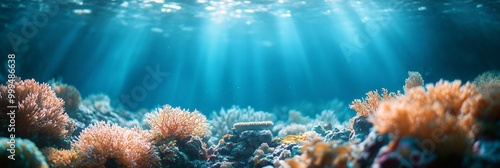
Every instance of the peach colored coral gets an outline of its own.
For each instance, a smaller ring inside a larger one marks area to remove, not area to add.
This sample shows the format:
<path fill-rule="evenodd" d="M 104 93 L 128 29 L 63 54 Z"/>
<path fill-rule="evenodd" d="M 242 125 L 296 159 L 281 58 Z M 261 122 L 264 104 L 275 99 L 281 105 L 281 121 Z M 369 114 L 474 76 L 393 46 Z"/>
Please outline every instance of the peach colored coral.
<path fill-rule="evenodd" d="M 379 95 L 378 91 L 377 90 L 366 93 L 367 97 L 360 100 L 361 99 L 355 99 L 349 106 L 349 108 L 354 110 L 356 111 L 358 116 L 360 115 L 366 117 L 367 117 L 375 111 L 376 111 L 379 105 L 382 101 L 388 101 L 393 99 L 400 95 L 399 92 L 397 94 L 392 92 L 390 94 L 387 89 L 383 88 L 382 89 L 382 95 Z"/>
<path fill-rule="evenodd" d="M 197 111 L 190 112 L 186 110 L 183 110 L 178 107 L 174 108 L 169 105 L 165 105 L 162 109 L 157 109 L 156 112 L 146 114 L 146 121 L 151 127 L 151 129 L 155 137 L 166 138 L 174 138 L 180 140 L 194 136 L 201 137 L 206 136 L 210 134 L 206 117 L 202 114 Z"/>
<path fill-rule="evenodd" d="M 139 129 L 129 129 L 121 127 L 115 124 L 111 125 L 103 122 L 99 122 L 86 128 L 80 135 L 74 143 L 74 147 L 77 151 L 77 158 L 75 164 L 74 162 L 75 167 L 104 167 L 106 164 L 113 163 L 117 164 L 123 167 L 135 168 L 156 167 L 160 166 L 158 154 L 153 146 L 150 133 L 147 131 Z"/>
<path fill-rule="evenodd" d="M 48 147 L 49 148 L 44 148 L 42 152 L 46 157 L 47 162 L 49 163 L 51 167 L 58 168 L 62 168 L 74 166 L 72 164 L 75 160 L 77 155 L 75 150 L 69 150 L 61 149 L 63 150 L 58 150 L 54 148 Z"/>
<path fill-rule="evenodd" d="M 64 101 L 56 96 L 49 86 L 45 83 L 41 84 L 32 79 L 23 81 L 19 79 L 14 81 L 14 93 L 17 106 L 16 119 L 16 132 L 17 136 L 28 138 L 34 141 L 38 144 L 37 140 L 41 137 L 46 137 L 52 139 L 58 139 L 68 134 L 69 134 L 70 120 L 68 115 L 64 111 Z M 8 92 L 8 86 L 0 86 L 0 96 L 1 94 L 0 103 L 3 109 L 10 105 L 7 98 Z M 12 109 L 4 109 L 6 111 Z"/>
<path fill-rule="evenodd" d="M 396 138 L 407 137 L 416 137 L 422 140 L 428 140 L 435 143 L 437 152 L 461 153 L 470 147 L 470 141 L 477 130 L 477 125 L 475 119 L 482 110 L 478 108 L 473 108 L 479 104 L 480 98 L 478 98 L 479 94 L 475 86 L 469 83 L 462 85 L 459 80 L 451 82 L 441 80 L 434 85 L 429 83 L 424 90 L 423 86 L 410 89 L 404 96 L 399 96 L 396 100 L 382 102 L 371 120 L 374 125 L 376 130 L 381 134 L 390 133 L 394 134 Z"/>

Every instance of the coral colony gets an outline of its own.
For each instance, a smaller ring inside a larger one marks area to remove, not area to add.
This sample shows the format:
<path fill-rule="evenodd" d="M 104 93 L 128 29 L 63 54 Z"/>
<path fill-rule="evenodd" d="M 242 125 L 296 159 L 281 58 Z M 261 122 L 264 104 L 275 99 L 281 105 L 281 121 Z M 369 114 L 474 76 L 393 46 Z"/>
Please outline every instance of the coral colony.
<path fill-rule="evenodd" d="M 271 112 L 257 111 L 250 107 L 242 108 L 235 106 L 212 113 L 209 119 L 201 113 L 167 105 L 149 112 L 145 111 L 131 112 L 119 106 L 111 106 L 110 98 L 103 94 L 89 96 L 83 100 L 74 86 L 56 82 L 40 83 L 32 79 L 14 79 L 0 87 L 1 123 L 0 166 L 5 167 L 151 167 L 213 167 L 217 168 L 278 167 L 306 168 L 345 167 L 500 167 L 500 73 L 490 71 L 479 75 L 473 82 L 451 81 L 440 80 L 436 83 L 425 84 L 419 72 L 410 72 L 402 91 L 391 92 L 385 89 L 369 91 L 365 98 L 353 100 L 348 107 L 357 113 L 350 115 L 350 111 L 339 101 L 333 101 L 313 117 L 305 115 L 309 112 L 299 108 L 278 108 Z M 15 121 L 10 120 L 15 114 Z"/>

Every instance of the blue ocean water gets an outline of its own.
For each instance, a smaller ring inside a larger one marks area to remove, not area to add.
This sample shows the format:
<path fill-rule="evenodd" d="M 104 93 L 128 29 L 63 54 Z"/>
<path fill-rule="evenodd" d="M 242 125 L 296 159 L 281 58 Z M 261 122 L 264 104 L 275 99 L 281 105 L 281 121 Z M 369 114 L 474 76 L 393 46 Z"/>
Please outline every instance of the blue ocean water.
<path fill-rule="evenodd" d="M 392 91 L 401 90 L 408 71 L 417 71 L 422 74 L 426 83 L 434 83 L 440 79 L 469 81 L 484 71 L 500 69 L 500 0 L 389 1 L 377 0 L 308 0 L 262 0 L 258 1 L 222 0 L 44 0 L 3 0 L 0 4 L 0 60 L 4 65 L 8 54 L 16 54 L 16 75 L 24 79 L 33 78 L 42 82 L 54 79 L 73 85 L 81 91 L 83 97 L 97 93 L 104 93 L 110 96 L 115 103 L 120 103 L 132 110 L 143 108 L 149 109 L 165 104 L 199 110 L 206 114 L 214 110 L 234 105 L 251 106 L 260 110 L 269 110 L 277 106 L 288 106 L 305 101 L 316 102 L 339 99 L 347 103 L 363 96 L 368 91 L 384 87 Z M 2 83 L 6 80 L 7 66 L 1 65 Z"/>

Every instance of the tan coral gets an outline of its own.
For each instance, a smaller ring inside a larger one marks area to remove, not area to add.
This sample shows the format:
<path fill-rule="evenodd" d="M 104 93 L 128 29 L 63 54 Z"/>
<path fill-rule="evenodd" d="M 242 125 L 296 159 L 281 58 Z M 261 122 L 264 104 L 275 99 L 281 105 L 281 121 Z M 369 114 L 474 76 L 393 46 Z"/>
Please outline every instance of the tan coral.
<path fill-rule="evenodd" d="M 474 85 L 467 83 L 462 86 L 459 80 L 451 82 L 441 80 L 434 85 L 430 84 L 426 85 L 426 90 L 422 87 L 411 88 L 404 96 L 400 96 L 396 100 L 382 102 L 371 120 L 374 125 L 376 130 L 381 134 L 390 133 L 394 134 L 396 138 L 407 137 L 416 137 L 421 140 L 425 140 L 432 141 L 436 146 L 436 152 L 444 155 L 464 153 L 470 146 L 470 141 L 477 130 L 477 125 L 474 120 L 482 110 L 475 105 L 482 99 L 478 99 L 479 94 Z"/>
<path fill-rule="evenodd" d="M 183 110 L 178 107 L 174 108 L 169 105 L 165 105 L 163 108 L 155 110 L 157 112 L 146 114 L 146 121 L 151 127 L 151 129 L 155 137 L 166 138 L 174 138 L 178 140 L 183 140 L 190 137 L 194 136 L 203 137 L 211 134 L 209 130 L 206 117 L 202 114 L 197 111 L 191 112 Z"/>
<path fill-rule="evenodd" d="M 160 165 L 158 154 L 156 152 L 151 140 L 151 136 L 149 132 L 141 129 L 129 129 L 121 127 L 115 124 L 111 125 L 103 122 L 99 122 L 86 128 L 80 135 L 74 143 L 74 147 L 77 152 L 77 158 L 75 164 L 74 162 L 75 167 L 103 167 L 107 164 L 117 164 L 122 167 L 139 167 L 143 168 L 148 167 L 159 167 Z"/>

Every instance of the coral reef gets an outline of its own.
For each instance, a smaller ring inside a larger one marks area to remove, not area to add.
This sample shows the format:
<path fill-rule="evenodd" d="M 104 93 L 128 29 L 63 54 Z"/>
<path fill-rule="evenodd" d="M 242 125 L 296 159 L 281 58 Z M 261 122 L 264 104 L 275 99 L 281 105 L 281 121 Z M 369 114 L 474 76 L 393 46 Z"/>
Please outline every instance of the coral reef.
<path fill-rule="evenodd" d="M 197 111 L 190 112 L 179 108 L 180 107 L 174 108 L 169 105 L 166 105 L 161 108 L 157 109 L 156 112 L 146 114 L 146 121 L 151 127 L 152 132 L 155 138 L 163 139 L 172 137 L 177 140 L 184 140 L 191 137 L 195 136 L 200 137 L 204 137 L 210 135 L 210 131 L 205 116 Z"/>
<path fill-rule="evenodd" d="M 29 139 L 31 140 L 40 147 L 51 146 L 69 146 L 69 141 L 68 139 L 73 129 L 68 115 L 64 111 L 64 101 L 56 96 L 49 86 L 45 83 L 41 84 L 32 79 L 28 80 L 22 80 L 18 79 L 11 83 L 15 86 L 14 88 L 15 102 L 17 106 L 17 110 L 15 113 L 15 132 L 17 136 Z M 0 97 L 1 112 L 0 117 L 1 123 L 9 123 L 9 117 L 7 113 L 13 109 L 8 109 L 7 106 L 12 105 L 8 98 L 8 86 L 0 86 Z M 0 126 L 2 135 L 6 135 L 7 128 L 5 127 L 9 124 L 1 124 Z"/>
<path fill-rule="evenodd" d="M 382 88 L 382 94 L 380 95 L 377 90 L 366 93 L 367 97 L 362 99 L 355 99 L 349 107 L 351 109 L 356 111 L 356 116 L 350 119 L 351 124 L 349 128 L 353 130 L 351 137 L 351 139 L 363 140 L 369 133 L 372 126 L 372 123 L 369 122 L 368 119 L 378 108 L 381 103 L 387 101 L 393 100 L 397 98 L 397 97 L 401 95 L 398 90 L 398 93 L 391 92 L 389 93 L 387 89 Z"/>
<path fill-rule="evenodd" d="M 5 138 L 0 138 L 0 162 L 2 167 L 19 167 L 42 168 L 47 168 L 49 167 L 44 157 L 36 145 L 32 142 L 30 140 L 17 138 L 13 139 Z M 10 159 L 11 155 L 15 160 Z"/>
<path fill-rule="evenodd" d="M 213 112 L 211 116 L 213 118 L 209 122 L 213 133 L 216 138 L 219 138 L 228 133 L 235 123 L 242 122 L 250 122 L 269 121 L 274 122 L 276 118 L 274 114 L 269 113 L 261 111 L 255 111 L 252 107 L 248 107 L 245 109 L 237 106 L 233 106 L 232 108 L 226 110 L 222 108 L 219 113 Z"/>
<path fill-rule="evenodd" d="M 77 159 L 72 164 L 76 167 L 98 167 L 111 166 L 134 167 L 159 167 L 160 165 L 158 154 L 155 149 L 151 141 L 152 135 L 147 131 L 139 129 L 129 129 L 118 126 L 115 124 L 111 125 L 103 122 L 99 122 L 88 127 L 83 131 L 74 143 L 74 147 L 77 153 Z"/>
<path fill-rule="evenodd" d="M 260 147 L 264 143 L 268 144 L 274 147 L 277 145 L 272 142 L 273 136 L 270 130 L 248 130 L 240 133 L 232 131 L 228 134 L 224 135 L 217 146 L 212 147 L 208 150 L 209 160 L 208 160 L 212 167 L 222 167 L 223 164 L 228 165 L 229 163 L 233 167 L 247 167 L 253 165 L 253 161 L 252 157 L 256 149 Z"/>
<path fill-rule="evenodd" d="M 189 141 L 185 141 L 167 140 L 163 141 L 157 145 L 159 150 L 162 166 L 165 167 L 208 167 L 206 160 L 208 155 L 207 154 L 205 144 L 199 137 L 192 137 Z"/>
<path fill-rule="evenodd" d="M 142 117 L 145 112 L 131 112 L 124 109 L 119 104 L 112 106 L 110 98 L 106 95 L 102 94 L 93 94 L 84 99 L 82 103 L 81 109 L 76 114 L 78 115 L 75 117 L 71 117 L 87 125 L 89 125 L 96 122 L 103 121 L 115 123 L 121 126 L 130 128 L 139 125 L 142 120 Z"/>

